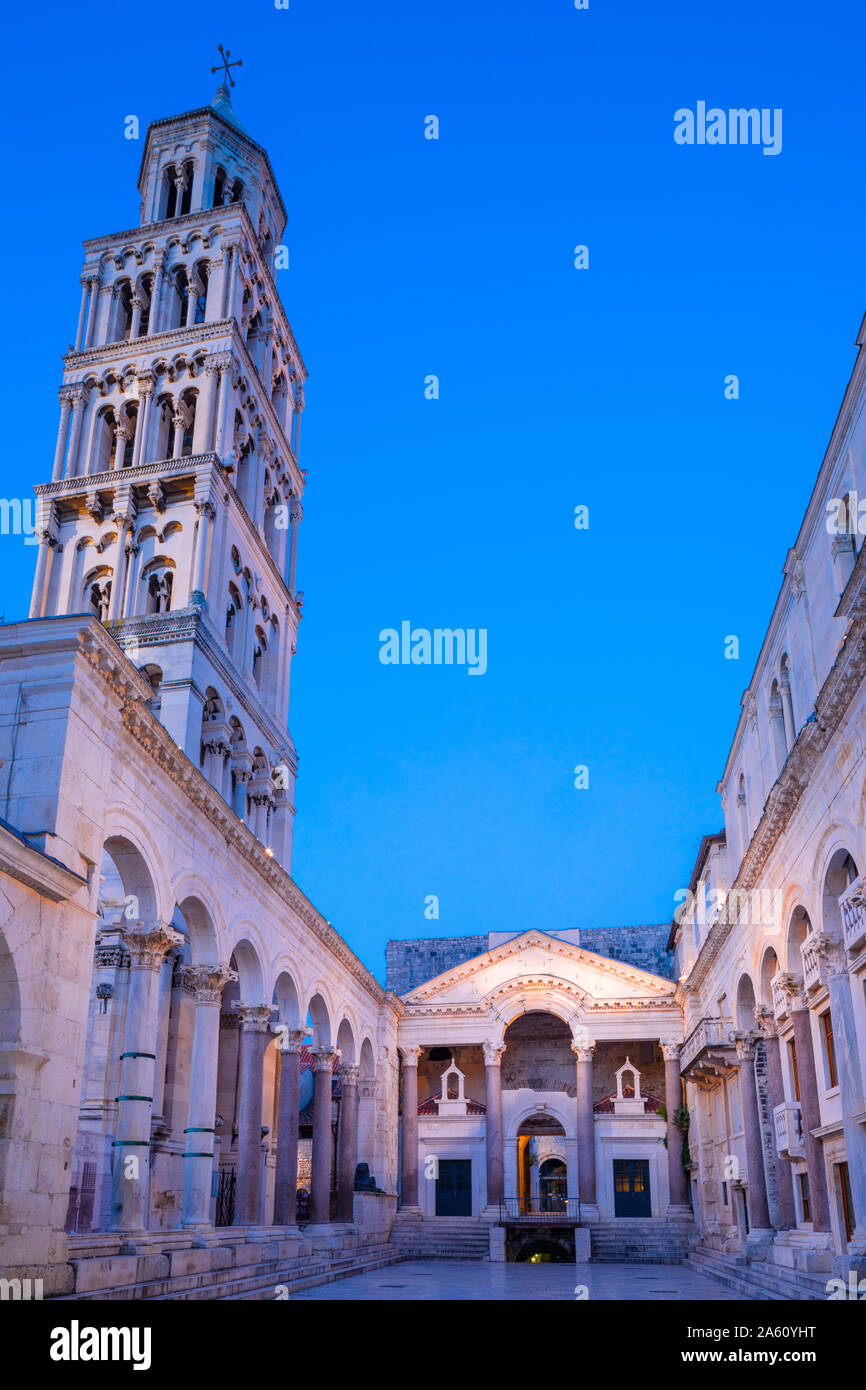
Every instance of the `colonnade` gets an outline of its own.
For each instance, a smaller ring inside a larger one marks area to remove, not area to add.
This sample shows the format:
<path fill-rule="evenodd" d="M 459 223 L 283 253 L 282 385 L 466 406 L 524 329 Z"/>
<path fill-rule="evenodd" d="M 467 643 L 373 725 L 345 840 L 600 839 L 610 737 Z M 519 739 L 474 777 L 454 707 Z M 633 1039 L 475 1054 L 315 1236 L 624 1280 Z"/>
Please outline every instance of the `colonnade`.
<path fill-rule="evenodd" d="M 159 1031 L 167 1016 L 160 1006 L 161 971 L 168 953 L 181 947 L 185 938 L 168 924 L 135 922 L 117 929 L 128 957 L 128 978 L 120 1057 L 120 1082 L 113 1149 L 111 1230 L 128 1235 L 147 1233 L 152 1119 L 155 1113 L 157 1081 L 166 1062 Z M 225 985 L 238 979 L 237 972 L 226 963 L 182 966 L 183 982 L 193 995 L 195 1007 L 187 1116 L 181 1226 L 201 1231 L 211 1228 L 212 1181 L 214 1172 L 221 1002 Z M 234 1225 L 260 1225 L 262 1164 L 262 1117 L 265 1050 L 273 1037 L 274 1003 L 239 1003 L 234 1007 L 240 1027 L 237 1091 L 236 1187 Z M 297 1190 L 300 1060 L 307 1030 L 280 1025 L 276 1044 L 282 1056 L 277 1106 L 276 1161 L 273 1225 L 293 1228 L 297 1219 Z M 331 1184 L 334 1161 L 332 1117 L 332 1082 L 337 1051 L 332 1047 L 316 1048 L 310 1208 L 310 1223 L 325 1224 L 331 1221 Z M 352 1222 L 357 1149 L 358 1065 L 341 1065 L 342 1096 L 336 1158 L 336 1220 Z"/>

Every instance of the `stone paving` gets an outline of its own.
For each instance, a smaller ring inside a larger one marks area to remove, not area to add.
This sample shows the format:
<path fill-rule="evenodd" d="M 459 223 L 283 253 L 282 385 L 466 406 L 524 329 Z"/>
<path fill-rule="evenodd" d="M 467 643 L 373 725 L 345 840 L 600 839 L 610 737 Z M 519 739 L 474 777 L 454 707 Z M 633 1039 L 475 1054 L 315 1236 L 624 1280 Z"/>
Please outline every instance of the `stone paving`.
<path fill-rule="evenodd" d="M 683 1266 L 622 1264 L 574 1265 L 412 1260 L 316 1287 L 292 1296 L 293 1300 L 366 1301 L 417 1300 L 440 1301 L 528 1301 L 575 1300 L 577 1285 L 587 1288 L 587 1301 L 687 1301 L 692 1300 L 743 1301 L 741 1296 Z"/>

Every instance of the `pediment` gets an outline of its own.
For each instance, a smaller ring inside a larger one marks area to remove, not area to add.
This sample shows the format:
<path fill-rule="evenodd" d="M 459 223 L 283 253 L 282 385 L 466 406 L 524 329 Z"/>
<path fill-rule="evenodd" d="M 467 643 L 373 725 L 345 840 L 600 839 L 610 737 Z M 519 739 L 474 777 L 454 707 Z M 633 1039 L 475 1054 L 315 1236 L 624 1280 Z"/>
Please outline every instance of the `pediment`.
<path fill-rule="evenodd" d="M 486 1004 L 493 1008 L 500 999 L 516 990 L 535 989 L 566 994 L 577 1004 L 596 1004 L 614 1000 L 673 1001 L 676 987 L 674 982 L 622 962 L 601 956 L 533 929 L 445 972 L 416 987 L 401 997 L 407 1005 L 422 1005 L 432 1001 L 444 1005 Z"/>

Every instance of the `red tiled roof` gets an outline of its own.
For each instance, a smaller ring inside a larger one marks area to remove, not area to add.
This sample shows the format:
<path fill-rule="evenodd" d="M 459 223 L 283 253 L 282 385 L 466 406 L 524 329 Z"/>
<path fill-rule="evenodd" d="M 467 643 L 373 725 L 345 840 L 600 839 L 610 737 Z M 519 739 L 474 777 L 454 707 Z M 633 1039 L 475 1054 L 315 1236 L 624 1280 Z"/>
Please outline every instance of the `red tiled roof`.
<path fill-rule="evenodd" d="M 439 1115 L 436 1101 L 442 1097 L 432 1097 L 418 1105 L 418 1115 L 433 1116 Z M 486 1109 L 484 1105 L 467 1097 L 466 1096 L 467 1108 L 467 1114 L 484 1114 Z"/>
<path fill-rule="evenodd" d="M 614 1113 L 614 1102 L 617 1097 L 616 1091 L 596 1102 L 593 1107 L 594 1113 Z M 646 1094 L 642 1097 L 646 1102 L 645 1110 L 649 1113 L 656 1113 L 664 1103 L 663 1099 L 651 1094 Z M 634 1088 L 626 1085 L 623 1089 L 623 1098 L 634 1099 Z"/>

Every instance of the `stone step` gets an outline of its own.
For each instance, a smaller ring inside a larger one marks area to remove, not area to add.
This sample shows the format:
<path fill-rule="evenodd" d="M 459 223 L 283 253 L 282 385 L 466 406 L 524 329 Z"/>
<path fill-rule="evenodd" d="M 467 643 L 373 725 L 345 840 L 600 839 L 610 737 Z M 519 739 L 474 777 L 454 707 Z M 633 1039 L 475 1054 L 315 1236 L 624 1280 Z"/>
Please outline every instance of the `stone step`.
<path fill-rule="evenodd" d="M 269 1259 L 186 1275 L 66 1295 L 58 1301 L 143 1300 L 151 1301 L 228 1298 L 247 1290 L 272 1290 L 278 1284 L 309 1287 L 361 1271 L 360 1267 L 377 1267 L 404 1259 L 403 1255 L 385 1244 L 349 1250 L 317 1253 L 290 1259 Z"/>
<path fill-rule="evenodd" d="M 719 1251 L 696 1247 L 683 1262 L 685 1266 L 713 1279 L 724 1286 L 758 1301 L 826 1301 L 826 1277 L 815 1276 L 765 1262 L 750 1264 L 738 1263 L 735 1258 Z"/>

